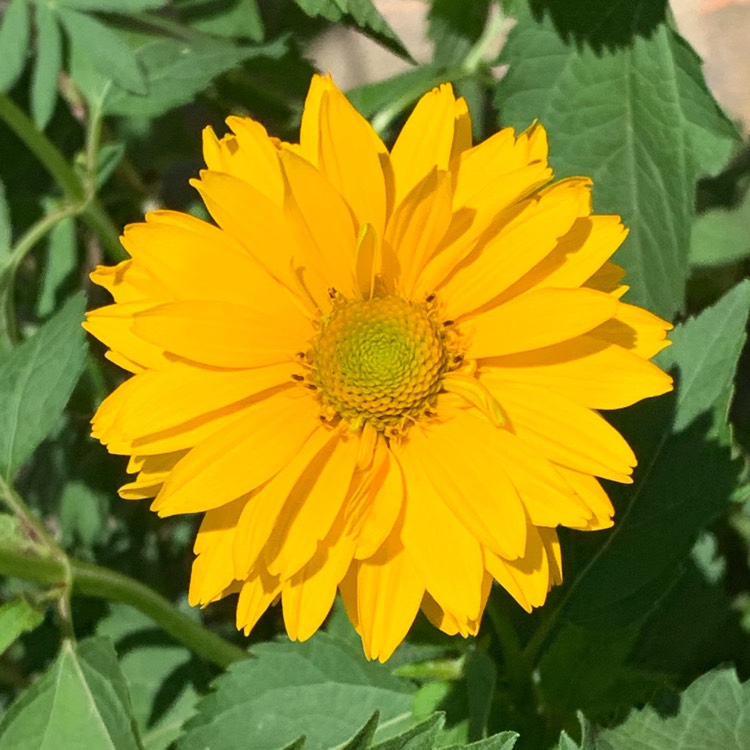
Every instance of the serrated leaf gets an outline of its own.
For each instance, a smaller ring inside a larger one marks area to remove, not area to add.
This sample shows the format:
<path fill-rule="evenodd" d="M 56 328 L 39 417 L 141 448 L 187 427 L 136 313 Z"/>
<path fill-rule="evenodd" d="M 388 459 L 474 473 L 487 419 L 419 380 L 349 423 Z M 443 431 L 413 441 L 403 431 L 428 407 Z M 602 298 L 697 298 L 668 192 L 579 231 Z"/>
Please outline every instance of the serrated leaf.
<path fill-rule="evenodd" d="M 111 642 L 103 638 L 92 638 L 80 643 L 76 649 L 69 641 L 64 642 L 58 659 L 48 672 L 34 682 L 7 711 L 0 722 L 0 750 L 80 750 L 85 747 L 100 750 L 142 750 L 130 713 L 127 688 L 120 672 Z"/>
<path fill-rule="evenodd" d="M 15 470 L 28 459 L 33 451 L 57 422 L 84 367 L 87 348 L 81 324 L 85 302 L 83 295 L 79 294 L 71 298 L 58 313 L 40 328 L 34 336 L 8 353 L 0 365 L 0 474 L 9 482 Z"/>
<path fill-rule="evenodd" d="M 592 559 L 564 593 L 559 612 L 568 621 L 594 629 L 625 629 L 641 620 L 674 583 L 676 568 L 688 557 L 698 535 L 727 505 L 739 472 L 726 445 L 726 419 L 734 375 L 743 342 L 750 303 L 750 281 L 744 281 L 713 306 L 675 329 L 671 336 L 673 345 L 659 355 L 660 366 L 677 368 L 677 396 L 648 402 L 630 409 L 621 420 L 630 426 L 623 430 L 635 443 L 640 465 L 636 470 L 632 489 L 620 492 L 628 503 Z"/>
<path fill-rule="evenodd" d="M 259 42 L 263 40 L 265 32 L 262 18 L 258 7 L 257 0 L 230 0 L 218 3 L 213 0 L 192 0 L 180 5 L 181 14 L 189 25 L 203 32 L 227 38 L 246 38 Z"/>
<path fill-rule="evenodd" d="M 431 750 L 444 723 L 444 715 L 436 714 L 416 726 L 384 742 L 373 745 L 372 750 Z"/>
<path fill-rule="evenodd" d="M 145 73 L 149 92 L 142 96 L 131 93 L 123 88 L 112 86 L 104 100 L 103 111 L 107 114 L 117 114 L 133 116 L 155 117 L 175 107 L 193 100 L 196 94 L 205 89 L 216 76 L 231 69 L 244 61 L 258 57 L 281 57 L 286 49 L 286 40 L 280 39 L 265 45 L 236 47 L 209 37 L 201 37 L 191 40 L 161 39 L 148 41 L 137 49 L 136 56 Z M 71 75 L 89 98 L 98 98 L 109 80 L 93 69 L 91 64 L 81 52 L 74 49 L 71 61 Z"/>
<path fill-rule="evenodd" d="M 411 725 L 412 685 L 392 676 L 386 666 L 366 661 L 359 648 L 332 638 L 324 633 L 319 633 L 305 643 L 278 642 L 262 643 L 253 647 L 254 659 L 232 665 L 227 672 L 216 680 L 214 692 L 199 703 L 197 717 L 188 724 L 187 733 L 178 743 L 180 750 L 203 750 L 208 745 L 226 750 L 278 750 L 305 736 L 305 750 L 327 750 L 345 742 L 379 710 L 380 720 L 374 739 L 379 740 L 396 735 Z"/>
<path fill-rule="evenodd" d="M 495 735 L 489 738 L 475 742 L 465 746 L 462 750 L 513 750 L 519 736 L 516 732 L 507 731 Z M 458 748 L 450 748 L 449 750 L 458 750 Z"/>
<path fill-rule="evenodd" d="M 735 263 L 750 256 L 750 190 L 748 190 L 740 204 L 732 209 L 720 208 L 712 209 L 697 217 L 692 225 L 690 252 L 690 262 L 693 267 L 708 267 Z"/>
<path fill-rule="evenodd" d="M 86 56 L 93 66 L 104 76 L 111 79 L 119 86 L 132 93 L 144 95 L 149 92 L 145 77 L 133 50 L 118 33 L 89 15 L 67 8 L 61 8 L 57 13 L 71 41 L 72 47 L 78 52 Z"/>
<path fill-rule="evenodd" d="M 37 43 L 36 47 L 37 53 L 34 68 L 31 87 L 31 109 L 35 123 L 40 130 L 44 129 L 53 113 L 57 97 L 58 78 L 62 67 L 62 47 L 61 32 L 54 14 L 46 3 L 40 3 L 35 6 L 36 10 Z"/>
<path fill-rule="evenodd" d="M 371 747 L 371 741 L 379 722 L 379 712 L 375 711 L 362 729 L 358 731 L 356 735 L 349 741 L 345 745 L 341 746 L 340 750 L 366 750 Z"/>
<path fill-rule="evenodd" d="M 527 10 L 522 10 L 502 55 L 511 68 L 497 86 L 495 101 L 502 123 L 524 129 L 537 118 L 549 132 L 552 164 L 558 177 L 583 174 L 594 178 L 594 204 L 596 212 L 621 214 L 631 233 L 614 259 L 628 270 L 629 300 L 668 318 L 684 306 L 695 182 L 700 175 L 717 171 L 728 157 L 737 135 L 704 84 L 699 58 L 675 32 L 665 26 L 658 27 L 647 39 L 637 38 L 627 50 L 598 53 L 561 40 L 549 21 L 535 23 Z"/>
<path fill-rule="evenodd" d="M 37 627 L 43 620 L 43 615 L 23 598 L 18 598 L 0 606 L 0 656 L 19 637 L 24 633 Z"/>
<path fill-rule="evenodd" d="M 8 91 L 17 81 L 24 69 L 29 47 L 30 35 L 30 24 L 27 0 L 11 0 L 0 18 L 0 50 L 2 50 L 2 65 L 0 65 L 0 91 Z"/>
<path fill-rule="evenodd" d="M 110 603 L 110 614 L 97 624 L 97 634 L 111 639 L 120 656 L 120 668 L 129 688 L 133 715 L 140 729 L 144 750 L 167 750 L 180 735 L 184 724 L 194 713 L 198 695 L 193 683 L 197 670 L 190 651 L 167 636 L 147 617 L 130 606 Z"/>
<path fill-rule="evenodd" d="M 647 36 L 666 18 L 667 0 L 631 0 L 623 2 L 592 3 L 588 0 L 530 0 L 531 7 L 539 18 L 548 12 L 559 33 L 564 37 L 570 36 L 578 42 L 587 42 L 596 48 L 628 44 L 637 36 Z"/>
<path fill-rule="evenodd" d="M 588 745 L 589 750 L 693 750 L 697 748 L 714 748 L 724 750 L 746 750 L 750 745 L 750 682 L 740 683 L 734 670 L 718 670 L 704 675 L 691 684 L 681 696 L 679 710 L 676 716 L 660 716 L 651 706 L 633 712 L 624 723 L 614 729 L 606 729 L 596 733 Z"/>
<path fill-rule="evenodd" d="M 342 21 L 352 23 L 361 29 L 361 31 L 396 54 L 408 60 L 413 62 L 411 57 L 393 30 L 370 0 L 293 0 L 310 17 L 322 17 L 333 22 Z"/>

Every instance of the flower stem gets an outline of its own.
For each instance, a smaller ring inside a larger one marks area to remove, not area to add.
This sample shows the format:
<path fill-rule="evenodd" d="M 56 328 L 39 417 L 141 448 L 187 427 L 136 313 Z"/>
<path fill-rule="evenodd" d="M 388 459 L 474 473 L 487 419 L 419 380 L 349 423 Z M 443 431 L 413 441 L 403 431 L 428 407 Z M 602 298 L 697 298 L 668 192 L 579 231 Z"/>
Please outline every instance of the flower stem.
<path fill-rule="evenodd" d="M 250 657 L 247 652 L 230 643 L 180 612 L 165 598 L 134 579 L 104 567 L 74 559 L 68 558 L 73 593 L 85 595 L 128 604 L 143 612 L 172 636 L 200 656 L 222 668 L 226 668 L 232 663 Z M 41 557 L 18 549 L 1 548 L 0 553 L 0 573 L 51 586 L 65 584 L 65 570 L 61 561 L 52 557 Z"/>
<path fill-rule="evenodd" d="M 60 151 L 34 124 L 31 120 L 13 101 L 8 95 L 0 93 L 0 117 L 31 151 L 54 179 L 69 202 L 78 205 L 81 217 L 96 234 L 110 257 L 114 260 L 124 259 L 124 254 L 119 241 L 119 232 L 99 200 L 91 190 L 87 190 L 85 185 Z M 96 146 L 99 140 L 94 140 Z"/>

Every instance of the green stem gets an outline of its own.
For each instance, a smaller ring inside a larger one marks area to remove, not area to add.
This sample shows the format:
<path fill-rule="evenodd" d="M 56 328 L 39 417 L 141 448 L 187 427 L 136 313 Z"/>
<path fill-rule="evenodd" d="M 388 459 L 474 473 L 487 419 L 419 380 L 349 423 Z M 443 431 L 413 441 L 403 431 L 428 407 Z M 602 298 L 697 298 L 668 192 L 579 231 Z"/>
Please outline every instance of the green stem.
<path fill-rule="evenodd" d="M 136 608 L 148 616 L 168 633 L 203 658 L 223 668 L 237 661 L 248 658 L 250 654 L 230 643 L 180 612 L 166 599 L 149 588 L 129 577 L 103 567 L 68 557 L 72 589 L 74 593 L 125 603 Z M 0 549 L 0 574 L 12 576 L 50 586 L 65 584 L 65 570 L 62 561 L 49 557 L 41 557 L 16 549 Z"/>
<path fill-rule="evenodd" d="M 527 669 L 518 635 L 514 627 L 502 611 L 496 598 L 491 595 L 487 603 L 486 612 L 492 624 L 496 639 L 502 653 L 505 667 L 506 675 L 514 695 L 521 697 L 525 700 L 528 696 L 531 684 L 531 675 Z"/>
<path fill-rule="evenodd" d="M 111 259 L 120 260 L 125 257 L 119 241 L 119 232 L 93 191 L 88 190 L 57 147 L 38 129 L 27 115 L 6 94 L 0 93 L 0 117 L 32 152 L 58 184 L 68 201 L 79 205 L 81 217 L 97 235 Z"/>

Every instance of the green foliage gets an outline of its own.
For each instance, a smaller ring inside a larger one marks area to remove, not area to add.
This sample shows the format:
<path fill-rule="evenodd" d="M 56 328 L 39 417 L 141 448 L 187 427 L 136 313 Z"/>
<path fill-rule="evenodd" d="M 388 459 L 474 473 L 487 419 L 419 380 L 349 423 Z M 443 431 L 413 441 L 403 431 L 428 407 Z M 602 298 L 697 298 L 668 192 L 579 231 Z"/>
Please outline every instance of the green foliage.
<path fill-rule="evenodd" d="M 84 747 L 118 750 L 140 750 L 142 746 L 131 716 L 127 688 L 119 668 L 111 642 L 103 638 L 93 638 L 82 642 L 76 647 L 65 641 L 55 663 L 5 714 L 0 723 L 0 749 L 5 750 L 79 750 Z"/>
<path fill-rule="evenodd" d="M 666 0 L 602 3 L 585 0 L 429 0 L 425 26 L 433 56 L 417 65 L 388 22 L 393 6 L 405 14 L 419 4 L 345 0 L 0 0 L 0 503 L 0 677 L 0 750 L 233 750 L 547 750 L 740 750 L 750 746 L 748 705 L 750 602 L 748 317 L 750 302 L 750 152 L 705 85 L 700 60 L 673 28 Z M 95 349 L 88 358 L 82 322 L 84 310 L 108 299 L 86 279 L 97 264 L 123 260 L 118 232 L 152 208 L 187 210 L 211 221 L 186 185 L 201 167 L 201 129 L 210 124 L 221 134 L 228 114 L 249 114 L 281 139 L 295 142 L 318 34 L 341 25 L 356 29 L 400 57 L 404 67 L 385 78 L 363 80 L 348 96 L 390 146 L 414 102 L 426 91 L 448 80 L 469 103 L 475 143 L 493 135 L 498 123 L 524 129 L 537 119 L 547 130 L 555 176 L 590 175 L 596 212 L 621 214 L 631 234 L 613 260 L 625 268 L 630 301 L 677 321 L 658 363 L 675 376 L 676 392 L 608 415 L 632 445 L 639 461 L 632 486 L 606 486 L 617 508 L 614 528 L 591 534 L 561 532 L 565 579 L 542 609 L 529 616 L 496 587 L 478 637 L 468 640 L 437 633 L 422 616 L 388 664 L 368 663 L 343 608 L 337 604 L 324 632 L 301 644 L 287 641 L 279 612 L 272 607 L 253 630 L 251 646 L 234 629 L 232 599 L 199 611 L 185 602 L 196 518 L 155 519 L 144 503 L 119 500 L 125 465 L 89 438 L 89 421 L 96 407 L 125 377 Z"/>
<path fill-rule="evenodd" d="M 82 295 L 75 295 L 37 333 L 7 356 L 0 365 L 0 475 L 7 481 L 46 436 L 58 420 L 84 367 L 87 348 L 81 324 L 85 302 Z"/>
<path fill-rule="evenodd" d="M 581 745 L 576 744 L 568 737 L 561 738 L 559 750 L 691 750 L 695 748 L 720 748 L 724 750 L 744 750 L 750 742 L 750 682 L 740 684 L 735 671 L 725 669 L 709 673 L 696 680 L 680 697 L 678 711 L 673 715 L 664 715 L 649 707 L 632 712 L 626 721 L 617 728 L 593 732 L 584 721 L 584 737 Z"/>
<path fill-rule="evenodd" d="M 522 129 L 538 118 L 549 132 L 551 160 L 557 176 L 588 174 L 594 181 L 594 205 L 597 212 L 621 214 L 631 233 L 618 255 L 618 262 L 627 268 L 632 301 L 669 318 L 684 309 L 695 182 L 700 175 L 718 171 L 726 162 L 737 136 L 706 88 L 697 56 L 673 30 L 661 25 L 647 38 L 635 38 L 632 47 L 614 52 L 597 52 L 560 38 L 549 21 L 539 23 L 523 11 L 503 51 L 503 59 L 511 66 L 507 76 L 498 83 L 495 101 L 502 124 Z"/>

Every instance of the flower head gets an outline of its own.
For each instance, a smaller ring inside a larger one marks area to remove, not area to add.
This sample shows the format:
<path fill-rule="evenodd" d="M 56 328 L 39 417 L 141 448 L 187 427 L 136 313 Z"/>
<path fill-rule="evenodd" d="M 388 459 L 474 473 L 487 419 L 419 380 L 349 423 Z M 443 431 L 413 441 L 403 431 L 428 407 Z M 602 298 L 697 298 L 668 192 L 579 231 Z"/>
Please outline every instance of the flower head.
<path fill-rule="evenodd" d="M 109 347 L 108 357 L 133 375 L 99 406 L 92 433 L 114 453 L 130 455 L 128 471 L 138 476 L 120 490 L 126 499 L 155 498 L 151 507 L 161 516 L 201 512 L 189 599 L 200 606 L 238 592 L 237 626 L 248 633 L 268 606 L 280 598 L 289 637 L 305 640 L 321 626 L 339 590 L 369 658 L 388 659 L 420 610 L 445 633 L 476 634 L 493 578 L 527 610 L 540 605 L 562 575 L 556 526 L 598 530 L 610 526 L 613 509 L 597 478 L 629 483 L 636 459 L 626 442 L 598 413 L 671 390 L 671 379 L 648 360 L 667 344 L 668 323 L 622 300 L 621 269 L 609 261 L 627 234 L 617 216 L 592 215 L 589 179 L 578 177 L 552 182 L 544 128 L 537 124 L 518 135 L 508 128 L 473 147 L 467 106 L 446 84 L 422 97 L 390 151 L 328 77 L 314 77 L 306 103 L 299 144 L 281 143 L 250 118 L 229 117 L 230 134 L 218 139 L 209 127 L 203 135 L 207 169 L 194 182 L 217 226 L 174 211 L 155 211 L 126 229 L 122 241 L 131 258 L 115 267 L 97 267 L 91 278 L 111 292 L 116 303 L 89 313 L 86 328 Z"/>

